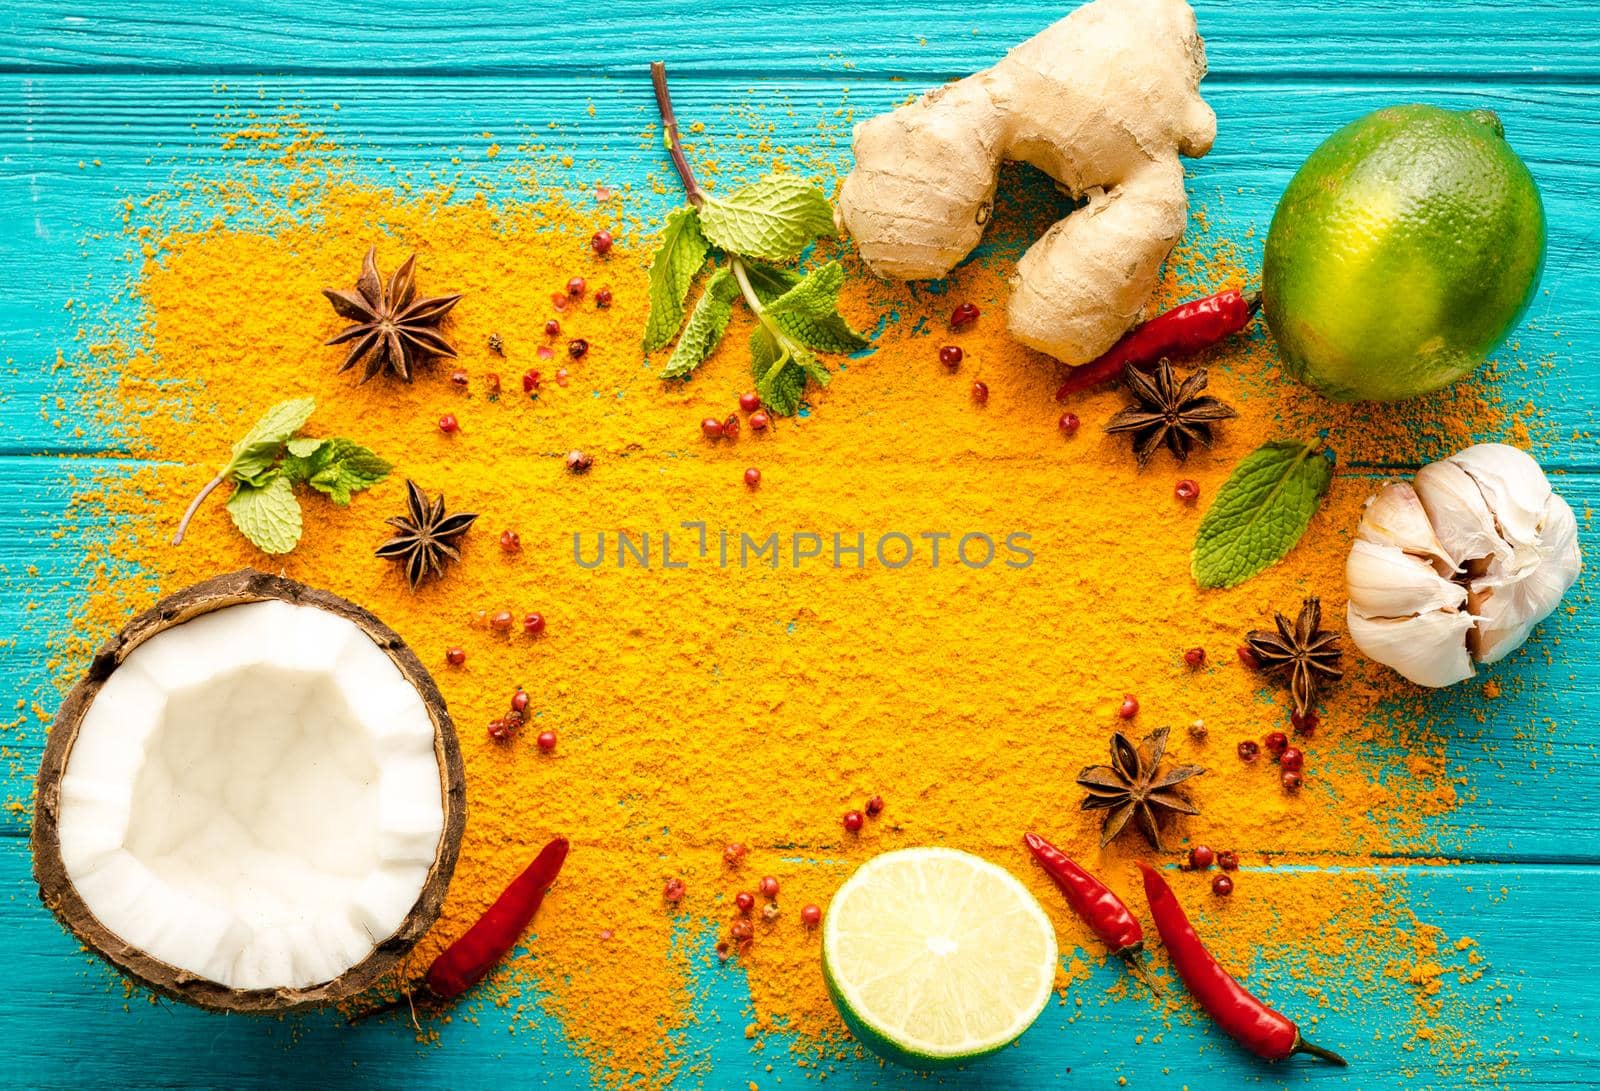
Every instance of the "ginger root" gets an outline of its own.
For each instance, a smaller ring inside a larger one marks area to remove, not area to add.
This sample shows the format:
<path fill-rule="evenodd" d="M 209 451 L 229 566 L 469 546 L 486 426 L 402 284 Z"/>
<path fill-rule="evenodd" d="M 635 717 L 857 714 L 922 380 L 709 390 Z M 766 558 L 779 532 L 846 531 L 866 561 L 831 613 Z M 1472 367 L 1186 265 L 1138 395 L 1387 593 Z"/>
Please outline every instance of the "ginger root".
<path fill-rule="evenodd" d="M 920 100 L 857 125 L 854 135 L 855 164 L 837 200 L 836 221 L 855 238 L 863 261 L 879 276 L 907 280 L 943 277 L 977 245 L 991 212 L 1002 160 L 1019 160 L 1041 169 L 1084 204 L 1052 227 L 1019 260 L 1008 305 L 1008 328 L 1019 341 L 1075 366 L 1099 356 L 1141 317 L 1163 262 L 1187 225 L 1187 204 L 1180 155 L 1203 156 L 1215 140 L 1216 116 L 1198 93 L 1207 63 L 1193 12 L 1184 0 L 1093 0 L 1014 49 L 996 66 L 926 94 Z"/>

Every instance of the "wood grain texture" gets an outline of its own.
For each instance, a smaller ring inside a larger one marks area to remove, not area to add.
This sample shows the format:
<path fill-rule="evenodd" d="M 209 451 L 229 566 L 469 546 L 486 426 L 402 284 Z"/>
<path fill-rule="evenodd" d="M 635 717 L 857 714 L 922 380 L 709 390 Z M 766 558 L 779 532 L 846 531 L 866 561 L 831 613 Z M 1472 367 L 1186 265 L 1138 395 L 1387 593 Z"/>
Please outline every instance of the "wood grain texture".
<path fill-rule="evenodd" d="M 752 118 L 772 125 L 776 148 L 828 146 L 831 165 L 846 166 L 849 122 L 993 59 L 1067 10 L 978 0 L 919 0 L 906 4 L 768 0 L 713 8 L 686 0 L 624 0 L 597 6 L 362 1 L 337 8 L 294 0 L 200 4 L 163 0 L 12 0 L 0 16 L 0 432 L 0 705 L 30 720 L 54 710 L 52 647 L 82 581 L 79 552 L 51 535 L 80 479 L 112 469 L 105 425 L 84 415 L 71 372 L 55 365 L 104 314 L 135 314 L 121 290 L 134 256 L 120 233 L 122 204 L 184 177 L 239 168 L 250 150 L 219 151 L 219 138 L 249 110 L 293 109 L 334 133 L 373 181 L 422 184 L 466 170 L 494 180 L 518 157 L 486 158 L 489 141 L 570 152 L 574 193 L 600 181 L 632 184 L 639 212 L 656 215 L 671 198 L 651 194 L 651 179 L 666 179 L 643 64 L 662 56 L 672 62 L 681 115 L 708 124 L 707 141 L 748 149 Z M 940 1078 L 946 1088 L 1129 1087 L 1451 1088 L 1484 1076 L 1483 1057 L 1502 1058 L 1501 1081 L 1526 1088 L 1600 1087 L 1600 1000 L 1590 967 L 1599 960 L 1600 759 L 1595 736 L 1600 639 L 1587 578 L 1521 654 L 1495 670 L 1507 693 L 1489 705 L 1464 690 L 1436 694 L 1434 709 L 1457 728 L 1448 750 L 1464 803 L 1440 825 L 1438 849 L 1476 862 L 1445 868 L 1404 865 L 1410 900 L 1424 920 L 1477 939 L 1498 1010 L 1463 1027 L 1468 1047 L 1431 1053 L 1410 1039 L 1413 993 L 1402 981 L 1333 979 L 1319 1032 L 1358 1057 L 1357 1069 L 1256 1065 L 1201 1024 L 1163 1018 L 1151 1004 L 1108 998 L 1113 969 L 1101 968 L 991 1066 Z M 1600 4 L 1546 0 L 1434 3 L 1423 0 L 1198 0 L 1213 73 L 1203 88 L 1221 118 L 1217 150 L 1191 167 L 1191 194 L 1217 229 L 1257 253 L 1276 199 L 1300 160 L 1335 127 L 1379 105 L 1416 100 L 1495 108 L 1540 182 L 1552 228 L 1544 288 L 1507 359 L 1504 395 L 1541 406 L 1542 460 L 1572 469 L 1556 485 L 1575 503 L 1588 556 L 1599 557 L 1600 458 L 1592 426 L 1600 400 L 1600 265 L 1591 257 L 1600 233 Z M 28 872 L 24 814 L 0 820 L 0 927 L 14 978 L 0 1012 L 0 1080 L 9 1086 L 588 1086 L 594 1075 L 550 1022 L 511 1036 L 502 1015 L 471 1004 L 427 1047 L 394 1021 L 345 1029 L 327 1016 L 276 1022 L 223 1018 L 131 997 L 60 930 L 37 901 Z M 926 1087 L 927 1081 L 854 1060 L 800 1070 L 777 1044 L 755 1053 L 743 1036 L 748 991 L 738 969 L 700 952 L 694 984 L 706 994 L 684 1044 L 702 1088 L 796 1086 L 825 1072 L 832 1088 Z M 38 728 L 2 735 L 9 798 L 25 801 L 38 756 Z M 1314 1009 L 1302 987 L 1265 969 L 1257 981 L 1289 1009 Z M 1371 754 L 1375 774 L 1402 762 L 1404 754 Z"/>

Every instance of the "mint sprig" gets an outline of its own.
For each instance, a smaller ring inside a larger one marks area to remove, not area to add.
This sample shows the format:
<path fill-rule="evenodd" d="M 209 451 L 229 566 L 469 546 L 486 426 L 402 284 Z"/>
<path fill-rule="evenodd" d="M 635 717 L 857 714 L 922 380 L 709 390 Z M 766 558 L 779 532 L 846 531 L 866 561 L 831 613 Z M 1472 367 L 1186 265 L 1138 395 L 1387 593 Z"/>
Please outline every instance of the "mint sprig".
<path fill-rule="evenodd" d="M 268 554 L 288 553 L 298 545 L 304 522 L 294 487 L 302 484 L 324 494 L 341 506 L 348 504 L 353 494 L 382 481 L 392 467 L 365 446 L 343 438 L 320 439 L 296 436 L 315 409 L 315 400 L 308 397 L 281 402 L 268 409 L 242 440 L 233 445 L 229 463 L 190 501 L 171 543 L 181 544 L 187 527 L 203 501 L 218 488 L 231 481 L 236 487 L 226 506 L 236 527 L 256 546 Z"/>
<path fill-rule="evenodd" d="M 1332 455 L 1318 443 L 1273 440 L 1245 457 L 1232 473 L 1202 521 L 1191 556 L 1191 571 L 1200 588 L 1228 588 L 1243 582 L 1281 560 L 1303 536 L 1331 482 L 1334 468 Z"/>
<path fill-rule="evenodd" d="M 758 321 L 750 341 L 751 365 L 757 392 L 770 410 L 783 416 L 798 413 L 808 379 L 825 386 L 832 374 L 816 353 L 852 353 L 868 346 L 869 340 L 851 327 L 837 307 L 845 271 L 834 261 L 805 273 L 769 263 L 796 260 L 816 239 L 835 235 L 831 204 L 820 189 L 790 175 L 770 175 L 720 198 L 700 190 L 685 156 L 666 84 L 664 65 L 652 64 L 652 76 L 666 132 L 666 144 L 690 204 L 670 212 L 649 275 L 650 312 L 643 344 L 647 352 L 662 348 L 678 333 L 678 341 L 661 375 L 664 379 L 686 379 L 719 345 L 731 319 L 734 302 L 741 297 Z M 714 251 L 720 260 L 685 323 L 684 313 L 692 282 Z"/>

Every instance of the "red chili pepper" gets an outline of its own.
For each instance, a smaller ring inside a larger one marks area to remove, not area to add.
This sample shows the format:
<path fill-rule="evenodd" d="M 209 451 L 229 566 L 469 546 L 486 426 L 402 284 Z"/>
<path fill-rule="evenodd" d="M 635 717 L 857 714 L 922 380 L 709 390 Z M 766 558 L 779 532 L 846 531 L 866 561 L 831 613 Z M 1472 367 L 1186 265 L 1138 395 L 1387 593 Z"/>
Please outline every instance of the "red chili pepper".
<path fill-rule="evenodd" d="M 1206 949 L 1167 883 L 1153 867 L 1141 861 L 1145 889 L 1155 925 L 1177 973 L 1202 1009 L 1208 1013 L 1227 1034 L 1251 1052 L 1268 1060 L 1281 1060 L 1299 1052 L 1308 1053 L 1343 1067 L 1348 1063 L 1337 1054 L 1307 1042 L 1300 1034 L 1296 1024 L 1252 995 L 1231 976 Z"/>
<path fill-rule="evenodd" d="M 432 1001 L 446 1001 L 456 998 L 480 981 L 515 945 L 537 911 L 568 855 L 569 841 L 558 837 L 547 844 L 531 864 L 508 885 L 498 898 L 468 930 L 434 959 L 418 993 L 406 993 L 394 1000 L 356 1016 L 352 1022 L 411 1003 L 420 997 Z"/>
<path fill-rule="evenodd" d="M 1134 328 L 1097 359 L 1074 369 L 1056 393 L 1057 401 L 1064 401 L 1073 394 L 1119 378 L 1128 366 L 1143 367 L 1152 365 L 1163 358 L 1180 358 L 1196 354 L 1246 327 L 1260 307 L 1260 293 L 1230 289 L 1215 295 L 1184 303 Z"/>
<path fill-rule="evenodd" d="M 1109 949 L 1111 953 L 1124 959 L 1135 974 L 1157 993 L 1154 984 L 1145 977 L 1139 958 L 1144 938 L 1142 927 L 1117 895 L 1049 842 L 1029 832 L 1023 839 L 1027 848 L 1064 894 L 1071 908 Z"/>

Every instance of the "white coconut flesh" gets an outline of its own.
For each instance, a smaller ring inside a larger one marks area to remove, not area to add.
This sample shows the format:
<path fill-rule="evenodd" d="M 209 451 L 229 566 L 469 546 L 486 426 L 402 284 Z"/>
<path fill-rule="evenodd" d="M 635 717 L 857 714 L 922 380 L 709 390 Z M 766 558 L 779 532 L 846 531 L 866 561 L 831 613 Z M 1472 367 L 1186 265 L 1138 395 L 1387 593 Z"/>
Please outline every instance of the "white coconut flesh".
<path fill-rule="evenodd" d="M 445 812 L 434 726 L 422 698 L 387 654 L 356 624 L 325 610 L 273 600 L 227 606 L 161 631 L 135 648 L 108 677 L 83 717 L 62 777 L 58 820 L 61 864 L 90 912 L 115 936 L 174 967 L 233 989 L 304 988 L 332 980 L 363 960 L 399 929 L 425 887 L 444 832 Z"/>

